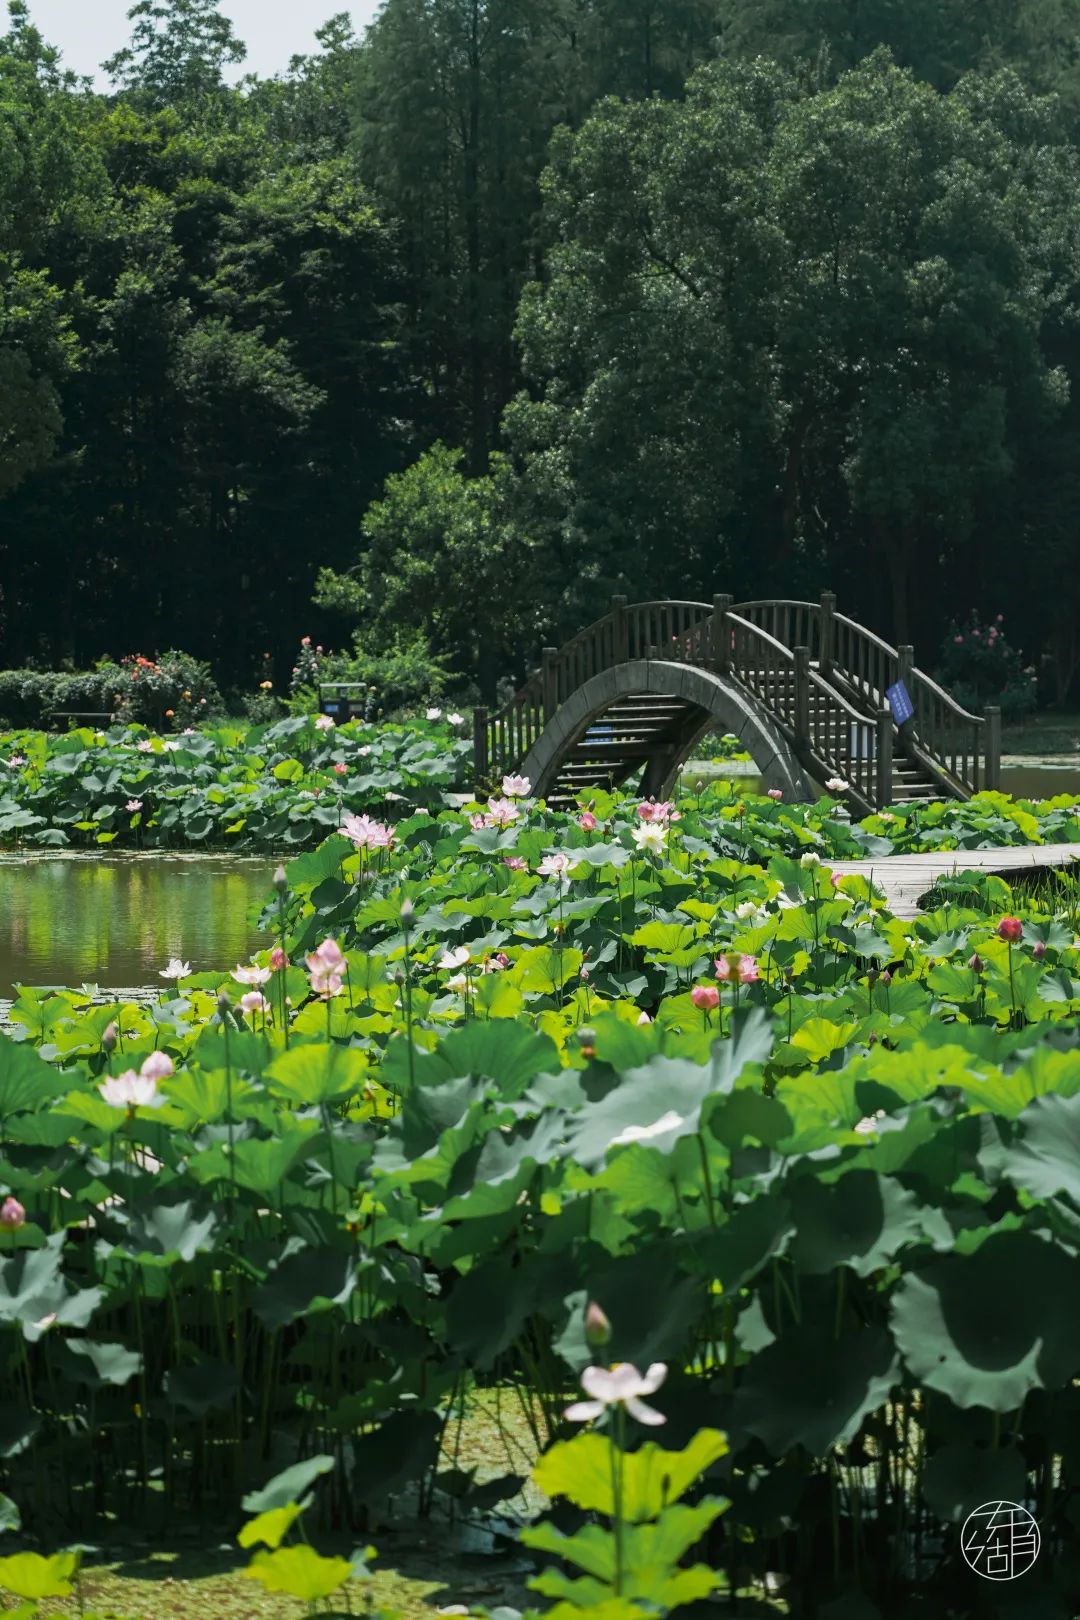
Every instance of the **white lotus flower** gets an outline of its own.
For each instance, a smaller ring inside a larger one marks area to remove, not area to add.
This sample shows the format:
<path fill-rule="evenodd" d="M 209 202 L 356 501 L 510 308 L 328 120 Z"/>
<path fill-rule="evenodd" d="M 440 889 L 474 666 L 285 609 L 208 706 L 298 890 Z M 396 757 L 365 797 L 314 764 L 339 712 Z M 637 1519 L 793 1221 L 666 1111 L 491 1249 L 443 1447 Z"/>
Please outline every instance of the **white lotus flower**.
<path fill-rule="evenodd" d="M 159 976 L 167 980 L 178 980 L 183 977 L 189 976 L 191 972 L 190 964 L 173 957 L 167 964 L 165 968 L 159 971 Z"/>
<path fill-rule="evenodd" d="M 735 915 L 738 920 L 748 920 L 752 918 L 756 915 L 758 908 L 757 903 L 749 900 L 738 905 L 735 910 Z"/>
<path fill-rule="evenodd" d="M 810 869 L 820 867 L 821 863 L 821 857 L 815 852 L 809 851 L 801 857 L 800 864 L 803 869 Z"/>
<path fill-rule="evenodd" d="M 632 829 L 632 837 L 639 851 L 661 854 L 666 846 L 667 832 L 664 826 L 654 821 L 647 821 Z"/>
<path fill-rule="evenodd" d="M 459 994 L 465 994 L 469 986 L 468 975 L 462 972 L 451 977 L 447 982 L 447 989 L 452 992 Z"/>
<path fill-rule="evenodd" d="M 155 1081 L 168 1077 L 174 1073 L 174 1064 L 166 1052 L 156 1050 L 147 1056 L 140 1068 L 140 1077 L 145 1080 Z"/>
<path fill-rule="evenodd" d="M 456 726 L 462 724 L 464 721 L 464 716 L 455 712 L 448 714 L 446 718 L 449 724 Z"/>
<path fill-rule="evenodd" d="M 507 798 L 528 797 L 531 792 L 531 782 L 529 778 L 517 775 L 505 775 L 502 780 L 502 788 L 503 796 Z"/>
<path fill-rule="evenodd" d="M 426 719 L 429 721 L 436 721 L 441 718 L 442 712 L 440 708 L 434 707 L 426 709 Z"/>
<path fill-rule="evenodd" d="M 826 789 L 829 793 L 834 794 L 844 793 L 850 790 L 850 783 L 841 777 L 832 777 L 825 784 Z"/>
<path fill-rule="evenodd" d="M 646 1404 L 640 1397 L 653 1394 L 664 1384 L 668 1369 L 664 1363 L 653 1363 L 643 1376 L 631 1363 L 618 1363 L 610 1368 L 588 1366 L 581 1375 L 581 1385 L 590 1399 L 572 1404 L 564 1413 L 565 1419 L 575 1422 L 585 1422 L 601 1417 L 609 1407 L 621 1406 L 639 1422 L 651 1426 L 663 1424 L 666 1420 L 665 1416 Z"/>
<path fill-rule="evenodd" d="M 684 1118 L 672 1109 L 648 1126 L 629 1125 L 609 1142 L 608 1147 L 646 1141 L 661 1136 L 685 1123 Z"/>
<path fill-rule="evenodd" d="M 565 876 L 571 864 L 569 857 L 564 853 L 558 851 L 543 857 L 537 868 L 538 874 L 542 876 L 553 876 L 561 878 Z"/>
<path fill-rule="evenodd" d="M 139 1075 L 133 1070 L 117 1076 L 109 1076 L 99 1087 L 100 1093 L 105 1102 L 111 1106 L 132 1111 L 138 1107 L 159 1107 L 165 1100 L 158 1091 L 156 1081 L 151 1077 Z"/>
<path fill-rule="evenodd" d="M 451 950 L 443 952 L 439 959 L 438 966 L 443 969 L 452 971 L 467 964 L 471 959 L 471 952 L 467 946 L 461 945 Z"/>
<path fill-rule="evenodd" d="M 232 977 L 236 982 L 251 986 L 257 986 L 267 983 L 271 977 L 272 971 L 269 966 L 263 967 L 256 965 L 245 966 L 238 964 L 232 972 Z"/>

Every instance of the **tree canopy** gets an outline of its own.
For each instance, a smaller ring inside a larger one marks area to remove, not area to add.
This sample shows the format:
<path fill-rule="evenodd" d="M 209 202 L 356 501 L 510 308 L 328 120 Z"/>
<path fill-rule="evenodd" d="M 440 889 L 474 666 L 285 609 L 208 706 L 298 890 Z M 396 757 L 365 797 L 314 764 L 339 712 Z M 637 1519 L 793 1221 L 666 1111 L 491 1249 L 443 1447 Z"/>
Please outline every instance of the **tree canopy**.
<path fill-rule="evenodd" d="M 361 39 L 339 12 L 275 79 L 236 78 L 245 49 L 215 0 L 139 0 L 103 92 L 67 73 L 22 0 L 0 42 L 0 625 L 9 661 L 86 662 L 103 653 L 180 643 L 234 679 L 311 627 L 326 639 L 353 625 L 374 654 L 416 635 L 491 697 L 497 676 L 523 673 L 542 645 L 602 611 L 609 595 L 809 595 L 828 585 L 882 632 L 932 649 L 953 611 L 1010 607 L 1014 640 L 1056 653 L 1064 693 L 1075 655 L 1075 444 L 1078 428 L 1080 0 L 762 0 L 386 0 Z"/>

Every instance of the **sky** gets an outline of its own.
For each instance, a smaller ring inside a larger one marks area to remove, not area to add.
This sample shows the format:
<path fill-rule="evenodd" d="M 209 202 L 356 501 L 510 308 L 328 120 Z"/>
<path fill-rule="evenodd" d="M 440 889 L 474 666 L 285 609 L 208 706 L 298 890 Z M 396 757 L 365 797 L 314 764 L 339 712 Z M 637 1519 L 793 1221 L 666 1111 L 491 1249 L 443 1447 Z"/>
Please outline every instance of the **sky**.
<path fill-rule="evenodd" d="M 349 9 L 358 32 L 374 16 L 379 0 L 300 0 L 222 0 L 218 8 L 232 20 L 236 32 L 249 49 L 242 67 L 231 71 L 234 78 L 247 71 L 266 76 L 285 69 L 291 56 L 315 50 L 314 30 L 334 14 Z M 29 0 L 30 17 L 47 41 L 63 51 L 64 66 L 95 78 L 102 89 L 108 86 L 99 71 L 100 63 L 129 41 L 130 32 L 127 13 L 133 0 Z M 0 0 L 0 29 L 7 7 Z"/>

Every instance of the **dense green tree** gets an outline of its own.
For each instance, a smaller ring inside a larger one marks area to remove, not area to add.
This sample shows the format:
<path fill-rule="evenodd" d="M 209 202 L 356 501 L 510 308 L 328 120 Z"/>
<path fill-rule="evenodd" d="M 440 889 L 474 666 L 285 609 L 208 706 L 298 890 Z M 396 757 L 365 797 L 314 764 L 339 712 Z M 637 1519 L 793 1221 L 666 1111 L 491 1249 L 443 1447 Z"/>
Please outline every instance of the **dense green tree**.
<path fill-rule="evenodd" d="M 159 107 L 193 102 L 221 91 L 225 67 L 242 62 L 247 49 L 235 34 L 228 18 L 219 11 L 217 0 L 137 0 L 127 14 L 134 26 L 130 43 L 102 64 L 111 78 L 129 92 L 134 92 Z"/>
<path fill-rule="evenodd" d="M 878 55 L 819 95 L 799 90 L 777 67 L 725 65 L 699 74 L 684 104 L 604 105 L 579 135 L 558 141 L 546 194 L 555 237 L 547 281 L 528 290 L 519 331 L 534 392 L 511 407 L 506 424 L 521 461 L 524 510 L 559 552 L 567 622 L 582 616 L 617 581 L 642 594 L 702 595 L 727 577 L 738 588 L 782 590 L 785 580 L 839 575 L 880 623 L 907 640 L 913 572 L 933 567 L 971 532 L 982 509 L 1006 488 L 1022 432 L 1044 428 L 1067 397 L 1065 378 L 1048 364 L 1039 337 L 1048 307 L 1049 217 L 1075 214 L 1075 185 L 1054 157 L 1016 143 L 977 96 L 942 96 Z"/>

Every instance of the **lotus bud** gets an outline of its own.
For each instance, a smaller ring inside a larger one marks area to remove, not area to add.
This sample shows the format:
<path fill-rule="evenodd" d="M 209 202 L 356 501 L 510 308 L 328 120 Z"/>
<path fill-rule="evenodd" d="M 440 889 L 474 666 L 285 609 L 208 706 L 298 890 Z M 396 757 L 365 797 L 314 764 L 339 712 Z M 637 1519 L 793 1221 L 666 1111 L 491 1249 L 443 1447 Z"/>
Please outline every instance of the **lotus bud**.
<path fill-rule="evenodd" d="M 647 1012 L 647 1011 L 642 1010 L 636 1022 L 639 1027 L 651 1024 L 652 1020 Z"/>
<path fill-rule="evenodd" d="M 117 1027 L 115 1022 L 110 1022 L 106 1027 L 103 1033 L 101 1043 L 103 1051 L 107 1054 L 111 1054 L 117 1045 L 118 1035 Z"/>
<path fill-rule="evenodd" d="M 1043 960 L 1047 952 L 1047 947 L 1044 941 L 1036 941 L 1033 946 L 1032 953 L 1036 960 Z"/>
<path fill-rule="evenodd" d="M 588 1059 L 594 1058 L 596 1054 L 595 1044 L 596 1034 L 594 1029 L 587 1027 L 581 1027 L 577 1032 L 577 1038 L 583 1055 Z"/>
<path fill-rule="evenodd" d="M 415 909 L 411 900 L 407 898 L 402 902 L 400 913 L 401 921 L 407 926 L 413 919 L 415 913 Z"/>
<path fill-rule="evenodd" d="M 282 891 L 288 887 L 288 882 L 286 873 L 283 865 L 279 865 L 273 875 L 273 885 L 277 890 Z"/>
<path fill-rule="evenodd" d="M 402 969 L 398 966 L 393 975 L 394 983 L 399 986 L 404 984 L 405 980 L 405 975 Z"/>
<path fill-rule="evenodd" d="M 893 976 L 890 971 L 886 969 L 881 976 L 881 983 L 887 988 L 891 985 Z"/>
<path fill-rule="evenodd" d="M 217 1000 L 217 1009 L 219 1014 L 223 1017 L 230 1010 L 231 1004 L 227 991 L 223 990 L 219 993 Z"/>
<path fill-rule="evenodd" d="M 985 964 L 982 958 L 976 952 L 968 959 L 967 966 L 974 974 L 979 974 L 983 972 L 985 968 Z"/>
<path fill-rule="evenodd" d="M 283 948 L 279 946 L 273 948 L 270 954 L 270 966 L 273 971 L 280 971 L 288 965 L 288 958 Z"/>
<path fill-rule="evenodd" d="M 16 1231 L 24 1225 L 26 1220 L 26 1210 L 17 1199 L 12 1196 L 7 1196 L 0 1205 L 0 1227 L 9 1231 Z"/>
<path fill-rule="evenodd" d="M 585 1335 L 587 1344 L 595 1349 L 604 1347 L 609 1343 L 612 1335 L 611 1324 L 604 1311 L 596 1302 L 592 1301 L 588 1304 L 585 1315 Z"/>

